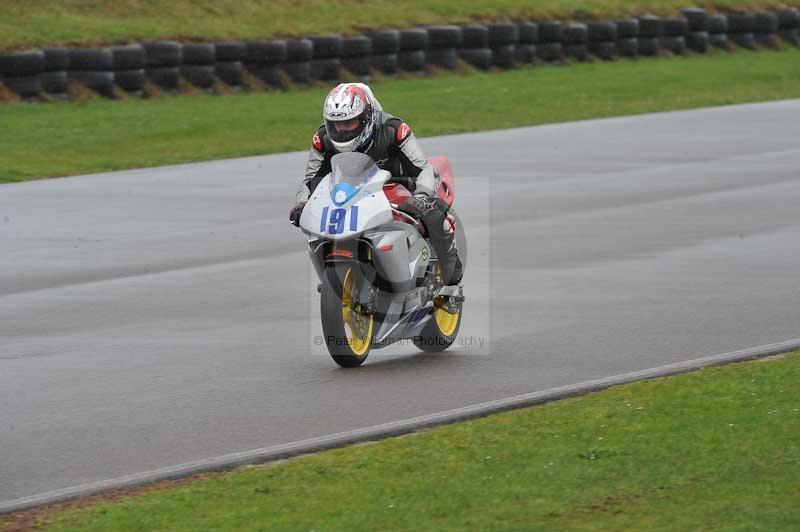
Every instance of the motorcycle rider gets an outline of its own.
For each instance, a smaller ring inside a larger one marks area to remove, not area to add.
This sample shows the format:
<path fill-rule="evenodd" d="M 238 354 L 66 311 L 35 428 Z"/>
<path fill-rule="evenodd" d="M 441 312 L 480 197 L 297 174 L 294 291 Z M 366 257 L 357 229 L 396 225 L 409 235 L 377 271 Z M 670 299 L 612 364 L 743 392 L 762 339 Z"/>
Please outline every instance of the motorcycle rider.
<path fill-rule="evenodd" d="M 358 151 L 369 155 L 381 169 L 389 171 L 392 176 L 390 182 L 401 183 L 414 194 L 397 208 L 421 221 L 440 262 L 443 280 L 448 284 L 459 284 L 463 275 L 463 268 L 454 245 L 454 233 L 445 227 L 448 206 L 436 194 L 439 184 L 439 177 L 424 155 L 414 134 L 406 123 L 384 111 L 368 86 L 360 83 L 342 83 L 331 90 L 323 105 L 324 123 L 313 136 L 304 179 L 297 194 L 297 204 L 290 210 L 289 221 L 297 227 L 305 204 L 320 181 L 331 172 L 331 158 L 337 153 Z"/>

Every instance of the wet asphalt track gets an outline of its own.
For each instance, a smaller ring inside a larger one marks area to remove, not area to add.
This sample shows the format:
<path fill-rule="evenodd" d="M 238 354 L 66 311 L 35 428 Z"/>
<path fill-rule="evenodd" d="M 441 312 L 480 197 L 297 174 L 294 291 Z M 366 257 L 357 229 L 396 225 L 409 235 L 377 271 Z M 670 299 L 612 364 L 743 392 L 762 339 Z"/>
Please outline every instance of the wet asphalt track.
<path fill-rule="evenodd" d="M 800 330 L 800 100 L 423 139 L 428 153 L 450 155 L 458 175 L 456 203 L 470 238 L 463 343 L 444 356 L 420 356 L 411 345 L 375 352 L 360 370 L 339 370 L 313 342 L 320 330 L 314 281 L 300 234 L 285 222 L 306 155 L 290 154 L 0 186 L 0 501 L 225 454 L 368 426 L 580 381 L 798 337 Z"/>

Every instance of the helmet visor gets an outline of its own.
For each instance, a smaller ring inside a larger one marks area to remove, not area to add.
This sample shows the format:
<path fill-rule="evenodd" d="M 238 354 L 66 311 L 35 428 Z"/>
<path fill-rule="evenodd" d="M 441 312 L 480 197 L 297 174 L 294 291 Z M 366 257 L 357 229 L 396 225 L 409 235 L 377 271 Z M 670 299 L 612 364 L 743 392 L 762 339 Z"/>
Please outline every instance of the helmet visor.
<path fill-rule="evenodd" d="M 350 141 L 358 137 L 364 132 L 366 125 L 365 113 L 354 118 L 346 120 L 340 120 L 336 121 L 327 119 L 325 121 L 326 131 L 331 140 L 342 143 Z"/>

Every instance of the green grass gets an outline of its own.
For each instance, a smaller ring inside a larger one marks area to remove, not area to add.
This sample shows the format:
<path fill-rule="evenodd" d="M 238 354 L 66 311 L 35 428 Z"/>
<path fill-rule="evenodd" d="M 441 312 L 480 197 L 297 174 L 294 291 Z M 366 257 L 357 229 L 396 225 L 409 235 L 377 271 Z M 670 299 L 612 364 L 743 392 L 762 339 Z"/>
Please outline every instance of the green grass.
<path fill-rule="evenodd" d="M 168 37 L 217 39 L 234 38 L 263 38 L 272 36 L 301 35 L 334 32 L 352 33 L 364 28 L 397 27 L 446 22 L 457 23 L 477 20 L 554 17 L 573 18 L 644 13 L 675 14 L 679 9 L 693 4 L 717 9 L 762 8 L 783 5 L 800 5 L 800 0 L 703 0 L 697 3 L 686 0 L 550 0 L 373 0 L 367 3 L 362 0 L 185 0 L 154 1 L 142 0 L 26 0 L 0 0 L 0 48 L 51 43 L 103 43 Z"/>
<path fill-rule="evenodd" d="M 783 358 L 707 369 L 687 375 L 637 383 L 578 398 L 425 431 L 409 436 L 301 457 L 288 462 L 247 469 L 152 490 L 113 503 L 92 504 L 43 516 L 39 524 L 50 523 L 50 530 L 114 531 L 137 530 L 418 530 L 422 531 L 505 530 L 745 530 L 794 531 L 800 527 L 800 352 Z"/>
<path fill-rule="evenodd" d="M 455 75 L 447 74 L 427 79 L 387 82 L 376 86 L 374 91 L 387 109 L 407 120 L 420 136 L 549 123 L 573 120 L 747 102 L 800 97 L 800 49 L 775 52 L 743 52 L 678 59 L 659 59 L 573 65 L 565 68 L 541 67 L 490 74 Z M 94 101 L 84 105 L 74 103 L 1 105 L 0 110 L 0 180 L 5 182 L 306 149 L 320 120 L 320 107 L 327 89 L 225 96 L 166 97 L 152 100 Z"/>

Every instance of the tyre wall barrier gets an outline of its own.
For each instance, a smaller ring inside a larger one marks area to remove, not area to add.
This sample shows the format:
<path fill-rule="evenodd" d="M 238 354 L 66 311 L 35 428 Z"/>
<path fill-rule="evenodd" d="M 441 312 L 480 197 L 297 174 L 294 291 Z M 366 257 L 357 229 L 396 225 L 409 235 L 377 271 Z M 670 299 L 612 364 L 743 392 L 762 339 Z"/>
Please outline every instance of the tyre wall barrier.
<path fill-rule="evenodd" d="M 103 96 L 114 96 L 115 89 L 140 95 L 148 82 L 166 91 L 176 91 L 184 83 L 209 92 L 218 82 L 235 89 L 248 86 L 248 80 L 257 80 L 269 87 L 287 88 L 289 83 L 306 84 L 318 81 L 329 83 L 354 78 L 368 80 L 374 73 L 393 75 L 401 71 L 419 73 L 432 66 L 452 71 L 460 60 L 479 70 L 512 68 L 532 64 L 627 58 L 642 56 L 700 54 L 713 50 L 740 47 L 749 49 L 776 48 L 782 43 L 800 47 L 800 10 L 782 9 L 757 13 L 742 11 L 713 15 L 700 8 L 686 8 L 679 17 L 664 18 L 648 15 L 635 19 L 561 22 L 552 20 L 420 27 L 395 30 L 376 30 L 353 36 L 319 35 L 293 39 L 241 40 L 212 43 L 155 41 L 98 48 L 47 47 L 39 49 L 0 53 L 0 80 L 7 89 L 26 99 L 46 95 L 65 96 L 71 84 L 80 84 Z"/>

